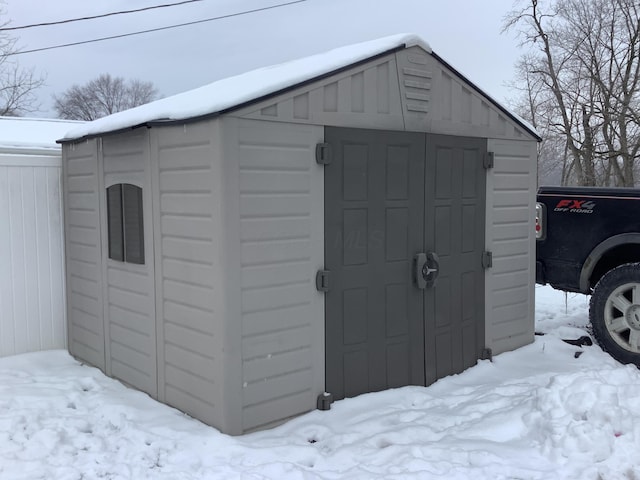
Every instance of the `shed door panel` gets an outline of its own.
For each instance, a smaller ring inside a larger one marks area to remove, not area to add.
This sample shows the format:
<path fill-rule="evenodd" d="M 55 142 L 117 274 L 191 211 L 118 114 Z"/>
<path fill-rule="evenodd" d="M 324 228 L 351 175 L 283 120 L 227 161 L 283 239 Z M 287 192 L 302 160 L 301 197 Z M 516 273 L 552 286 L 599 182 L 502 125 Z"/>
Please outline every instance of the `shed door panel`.
<path fill-rule="evenodd" d="M 425 326 L 426 384 L 448 375 L 457 373 L 475 364 L 484 346 L 484 270 L 482 266 L 482 255 L 484 250 L 486 173 L 483 164 L 486 147 L 486 140 L 436 135 L 428 135 L 427 140 L 426 184 L 427 188 L 425 207 L 425 249 L 436 253 L 439 257 L 439 276 L 433 288 L 425 290 Z"/>
<path fill-rule="evenodd" d="M 424 222 L 424 134 L 327 128 L 325 138 L 332 145 L 333 159 L 325 170 L 325 264 L 330 273 L 331 288 L 326 297 L 326 388 L 338 398 L 405 385 L 424 383 L 424 358 L 422 308 L 422 293 L 412 285 L 412 259 L 422 246 Z"/>
<path fill-rule="evenodd" d="M 329 273 L 329 290 L 326 295 L 326 389 L 337 399 L 409 384 L 424 385 L 473 365 L 480 356 L 484 343 L 484 272 L 481 261 L 484 248 L 486 174 L 482 164 L 487 145 L 485 140 L 401 132 L 389 132 L 326 128 L 325 140 L 332 145 L 332 160 L 325 170 L 325 266 Z M 419 252 L 435 252 L 440 259 L 439 276 L 434 287 L 419 290 L 413 279 L 413 258 Z"/>

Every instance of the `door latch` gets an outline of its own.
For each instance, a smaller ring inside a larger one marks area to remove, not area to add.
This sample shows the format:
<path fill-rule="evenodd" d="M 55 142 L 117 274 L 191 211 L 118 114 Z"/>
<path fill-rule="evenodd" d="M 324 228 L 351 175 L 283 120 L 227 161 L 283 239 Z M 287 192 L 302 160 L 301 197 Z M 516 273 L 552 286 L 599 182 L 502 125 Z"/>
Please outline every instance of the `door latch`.
<path fill-rule="evenodd" d="M 427 288 L 430 288 L 434 286 L 439 273 L 440 266 L 439 265 L 439 259 L 436 253 L 432 252 L 427 252 L 427 260 L 424 265 L 422 270 L 422 274 L 425 279 Z"/>
<path fill-rule="evenodd" d="M 439 259 L 436 253 L 432 252 L 426 253 L 419 253 L 414 256 L 414 275 L 416 286 L 420 289 L 430 288 L 434 286 L 436 280 L 439 274 Z"/>

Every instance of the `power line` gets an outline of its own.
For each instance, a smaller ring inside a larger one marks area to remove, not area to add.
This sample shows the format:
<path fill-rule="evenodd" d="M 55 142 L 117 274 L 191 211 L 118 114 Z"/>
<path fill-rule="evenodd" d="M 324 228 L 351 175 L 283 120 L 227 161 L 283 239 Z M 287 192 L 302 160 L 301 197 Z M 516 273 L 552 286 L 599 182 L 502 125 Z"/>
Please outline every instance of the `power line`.
<path fill-rule="evenodd" d="M 28 50 L 12 52 L 5 54 L 5 56 L 19 55 L 44 51 L 98 42 L 160 31 L 187 26 L 219 20 L 273 9 L 300 3 L 308 0 L 295 0 L 289 2 L 261 8 L 215 17 L 205 19 L 146 30 L 117 35 L 82 41 L 46 47 Z"/>
<path fill-rule="evenodd" d="M 185 4 L 203 1 L 204 0 L 185 0 L 175 3 L 165 4 L 141 8 L 139 9 L 112 12 L 104 14 L 76 18 L 57 21 L 33 24 L 13 27 L 6 27 L 0 28 L 0 31 L 9 31 L 25 29 L 69 23 L 107 17 L 111 16 L 134 13 L 155 9 L 184 5 Z"/>

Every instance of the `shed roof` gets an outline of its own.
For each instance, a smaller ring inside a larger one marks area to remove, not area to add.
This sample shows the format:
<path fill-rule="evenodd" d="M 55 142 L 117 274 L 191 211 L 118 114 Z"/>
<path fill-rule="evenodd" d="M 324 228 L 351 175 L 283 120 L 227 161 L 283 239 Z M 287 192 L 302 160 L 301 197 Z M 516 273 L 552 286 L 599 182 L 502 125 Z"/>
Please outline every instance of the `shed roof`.
<path fill-rule="evenodd" d="M 165 98 L 128 110 L 116 113 L 72 129 L 60 141 L 62 143 L 145 125 L 191 120 L 223 113 L 327 75 L 383 54 L 401 49 L 419 46 L 429 53 L 433 53 L 429 44 L 420 37 L 413 34 L 400 34 L 338 48 L 329 51 L 276 65 L 253 70 L 236 76 L 225 78 L 199 88 Z M 474 85 L 474 87 L 535 137 L 539 138 L 534 128 Z"/>
<path fill-rule="evenodd" d="M 0 151 L 21 151 L 25 150 L 60 151 L 60 146 L 56 144 L 56 141 L 69 130 L 80 125 L 85 122 L 54 119 L 14 117 L 10 117 L 0 116 Z"/>

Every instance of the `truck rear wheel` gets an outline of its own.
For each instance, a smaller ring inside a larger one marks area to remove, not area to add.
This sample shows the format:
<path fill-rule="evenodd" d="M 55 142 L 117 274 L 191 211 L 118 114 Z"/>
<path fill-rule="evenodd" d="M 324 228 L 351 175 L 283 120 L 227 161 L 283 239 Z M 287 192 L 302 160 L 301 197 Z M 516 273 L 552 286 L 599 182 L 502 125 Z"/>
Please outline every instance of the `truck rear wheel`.
<path fill-rule="evenodd" d="M 640 263 L 622 265 L 611 270 L 602 277 L 595 287 L 590 302 L 590 308 L 589 313 L 595 337 L 602 348 L 623 364 L 632 363 L 640 367 Z"/>

